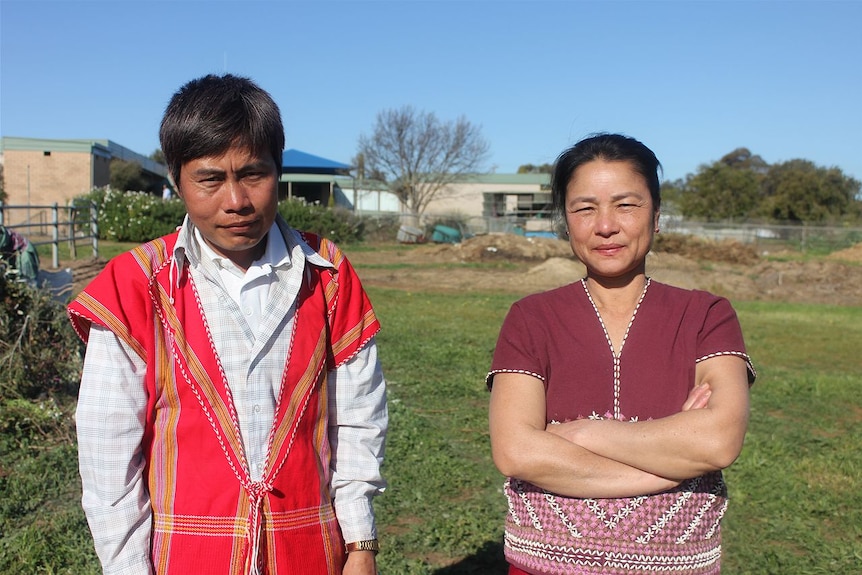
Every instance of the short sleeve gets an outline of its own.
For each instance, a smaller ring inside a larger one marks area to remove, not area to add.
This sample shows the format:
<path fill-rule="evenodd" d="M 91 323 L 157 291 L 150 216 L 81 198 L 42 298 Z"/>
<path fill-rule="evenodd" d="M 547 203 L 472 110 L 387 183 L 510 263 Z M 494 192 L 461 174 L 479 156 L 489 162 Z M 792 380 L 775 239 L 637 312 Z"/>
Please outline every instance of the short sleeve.
<path fill-rule="evenodd" d="M 528 321 L 527 315 L 520 302 L 516 302 L 510 309 L 502 325 L 494 353 L 490 370 L 486 377 L 486 384 L 489 390 L 492 386 L 494 375 L 501 372 L 514 373 L 523 373 L 537 378 L 547 384 L 547 376 L 548 362 L 541 359 L 545 354 L 538 350 L 530 327 L 535 323 Z"/>
<path fill-rule="evenodd" d="M 753 383 L 756 377 L 756 372 L 745 347 L 742 331 L 735 311 L 727 299 L 718 297 L 714 299 L 709 306 L 701 331 L 698 335 L 697 350 L 697 362 L 714 357 L 724 355 L 734 355 L 743 359 L 747 366 L 749 384 Z"/>

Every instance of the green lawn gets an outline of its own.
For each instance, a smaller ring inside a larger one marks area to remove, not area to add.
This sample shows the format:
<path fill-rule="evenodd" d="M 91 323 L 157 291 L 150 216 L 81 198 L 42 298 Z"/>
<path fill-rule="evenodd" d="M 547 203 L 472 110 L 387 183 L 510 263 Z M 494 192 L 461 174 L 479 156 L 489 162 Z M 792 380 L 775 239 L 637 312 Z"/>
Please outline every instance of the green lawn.
<path fill-rule="evenodd" d="M 756 303 L 735 303 L 759 377 L 752 391 L 752 414 L 749 434 L 741 457 L 726 473 L 732 500 L 724 526 L 725 574 L 856 574 L 862 564 L 862 436 L 862 308 Z M 503 480 L 491 463 L 487 429 L 487 393 L 483 384 L 500 324 L 515 296 L 495 294 L 422 293 L 374 288 L 368 290 L 384 327 L 377 340 L 390 389 L 391 424 L 385 468 L 390 487 L 377 503 L 383 550 L 379 557 L 383 575 L 421 574 L 452 575 L 503 573 L 501 541 L 505 502 L 500 490 Z M 73 445 L 46 437 L 42 442 L 27 441 L 19 430 L 3 428 L 0 481 L 0 573 L 98 574 L 79 500 L 80 496 Z"/>

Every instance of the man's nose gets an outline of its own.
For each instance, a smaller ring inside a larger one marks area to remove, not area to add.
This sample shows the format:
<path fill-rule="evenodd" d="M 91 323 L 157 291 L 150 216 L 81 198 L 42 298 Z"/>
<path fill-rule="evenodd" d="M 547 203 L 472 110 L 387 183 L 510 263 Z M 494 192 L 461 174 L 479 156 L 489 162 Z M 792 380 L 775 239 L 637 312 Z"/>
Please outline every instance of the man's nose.
<path fill-rule="evenodd" d="M 227 190 L 227 194 L 226 203 L 229 210 L 239 210 L 249 205 L 249 194 L 242 182 L 237 180 L 229 180 L 226 182 Z"/>

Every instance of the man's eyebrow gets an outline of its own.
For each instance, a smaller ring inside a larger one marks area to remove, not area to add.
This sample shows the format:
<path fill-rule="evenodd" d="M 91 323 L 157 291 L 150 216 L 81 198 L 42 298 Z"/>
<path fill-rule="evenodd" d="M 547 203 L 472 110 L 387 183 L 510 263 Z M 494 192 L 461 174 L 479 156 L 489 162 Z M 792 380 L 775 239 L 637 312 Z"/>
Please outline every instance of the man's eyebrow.
<path fill-rule="evenodd" d="M 271 168 L 271 164 L 266 161 L 262 160 L 249 163 L 240 167 L 237 171 L 237 173 L 244 173 L 258 171 L 269 171 Z"/>
<path fill-rule="evenodd" d="M 198 177 L 211 176 L 224 175 L 225 171 L 221 169 L 217 168 L 212 168 L 202 167 L 192 171 L 191 174 Z"/>

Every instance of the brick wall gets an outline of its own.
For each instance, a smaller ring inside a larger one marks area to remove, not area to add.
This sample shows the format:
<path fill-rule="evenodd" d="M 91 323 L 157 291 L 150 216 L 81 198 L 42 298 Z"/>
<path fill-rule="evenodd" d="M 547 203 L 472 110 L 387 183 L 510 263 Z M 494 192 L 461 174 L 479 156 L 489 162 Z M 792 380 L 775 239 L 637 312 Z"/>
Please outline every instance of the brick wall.
<path fill-rule="evenodd" d="M 108 158 L 93 157 L 90 153 L 73 152 L 14 150 L 6 149 L 3 155 L 5 190 L 7 194 L 6 203 L 12 205 L 26 205 L 28 201 L 32 205 L 50 205 L 56 202 L 61 206 L 78 195 L 89 192 L 94 185 L 103 186 L 109 183 Z M 20 223 L 24 217 L 21 212 L 16 210 L 7 215 L 7 223 Z M 99 181 L 92 181 L 95 175 Z M 94 159 L 96 163 L 95 169 L 93 165 Z"/>

